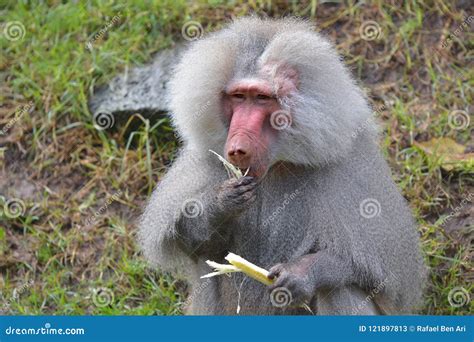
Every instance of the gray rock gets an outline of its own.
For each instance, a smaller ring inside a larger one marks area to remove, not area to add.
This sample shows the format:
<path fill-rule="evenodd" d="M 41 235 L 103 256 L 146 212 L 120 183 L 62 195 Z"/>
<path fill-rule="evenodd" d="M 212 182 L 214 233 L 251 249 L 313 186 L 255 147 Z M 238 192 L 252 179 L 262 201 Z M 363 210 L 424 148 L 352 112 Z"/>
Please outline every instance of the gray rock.
<path fill-rule="evenodd" d="M 139 113 L 149 118 L 168 111 L 169 109 L 169 101 L 167 97 L 167 84 L 170 78 L 174 66 L 179 60 L 179 55 L 184 49 L 184 45 L 179 45 L 174 48 L 164 50 L 156 54 L 151 64 L 139 67 L 127 68 L 124 73 L 115 77 L 110 83 L 97 89 L 94 94 L 89 100 L 89 107 L 90 111 L 94 116 L 94 122 L 103 128 L 110 128 L 114 122 L 126 120 L 132 114 Z M 100 122 L 102 115 L 108 122 Z M 113 118 L 108 117 L 113 114 Z"/>

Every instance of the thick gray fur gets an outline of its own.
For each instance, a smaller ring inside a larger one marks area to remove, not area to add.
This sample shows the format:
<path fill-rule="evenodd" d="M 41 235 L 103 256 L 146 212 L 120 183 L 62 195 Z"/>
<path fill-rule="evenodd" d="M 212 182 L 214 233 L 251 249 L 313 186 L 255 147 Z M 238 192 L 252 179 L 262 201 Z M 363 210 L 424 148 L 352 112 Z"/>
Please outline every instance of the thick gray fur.
<path fill-rule="evenodd" d="M 212 271 L 204 262 L 208 259 L 223 263 L 226 252 L 233 252 L 268 270 L 276 264 L 290 262 L 304 255 L 316 253 L 315 273 L 307 277 L 310 283 L 324 282 L 326 286 L 317 288 L 309 304 L 314 314 L 396 314 L 412 312 L 420 302 L 425 270 L 419 248 L 419 237 L 409 208 L 392 180 L 390 171 L 375 142 L 370 109 L 360 91 L 339 59 L 330 43 L 305 22 L 296 19 L 264 20 L 251 17 L 238 20 L 227 28 L 197 42 L 184 54 L 171 83 L 173 119 L 184 145 L 177 158 L 154 192 L 141 219 L 139 237 L 145 255 L 153 265 L 185 278 L 192 288 L 186 311 L 191 314 L 235 314 L 239 304 L 241 314 L 306 314 L 310 312 L 300 307 L 276 307 L 267 287 L 240 274 L 203 279 L 199 277 Z M 249 76 L 269 60 L 287 62 L 298 70 L 300 77 L 299 93 L 289 98 L 279 99 L 283 107 L 292 113 L 293 120 L 291 128 L 280 132 L 279 142 L 271 149 L 272 166 L 254 190 L 255 201 L 242 209 L 234 210 L 222 206 L 219 200 L 220 187 L 229 178 L 220 162 L 208 152 L 209 148 L 223 154 L 227 128 L 221 118 L 220 93 L 232 79 Z"/>

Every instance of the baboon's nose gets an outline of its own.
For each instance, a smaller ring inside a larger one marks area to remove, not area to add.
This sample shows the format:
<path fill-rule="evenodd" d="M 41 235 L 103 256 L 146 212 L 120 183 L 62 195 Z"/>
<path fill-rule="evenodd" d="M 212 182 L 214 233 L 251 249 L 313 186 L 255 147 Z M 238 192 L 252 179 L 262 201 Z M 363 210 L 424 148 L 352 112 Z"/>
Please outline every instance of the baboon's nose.
<path fill-rule="evenodd" d="M 232 143 L 227 153 L 228 158 L 231 163 L 241 168 L 248 168 L 251 157 L 250 150 L 250 145 L 242 139 L 236 138 Z"/>

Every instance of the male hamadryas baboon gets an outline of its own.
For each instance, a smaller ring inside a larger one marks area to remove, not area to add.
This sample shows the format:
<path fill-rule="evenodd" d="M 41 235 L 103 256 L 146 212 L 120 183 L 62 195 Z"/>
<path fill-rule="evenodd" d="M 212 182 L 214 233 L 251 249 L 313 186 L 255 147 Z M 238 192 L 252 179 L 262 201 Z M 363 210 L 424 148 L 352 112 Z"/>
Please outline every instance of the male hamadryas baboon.
<path fill-rule="evenodd" d="M 171 81 L 170 95 L 173 122 L 184 143 L 176 160 L 156 188 L 142 216 L 139 234 L 145 256 L 155 265 L 185 278 L 192 287 L 186 310 L 191 314 L 235 314 L 239 304 L 241 314 L 309 314 L 308 307 L 316 314 L 387 314 L 411 312 L 420 299 L 424 272 L 417 231 L 410 211 L 391 178 L 391 173 L 379 151 L 370 109 L 361 91 L 341 61 L 330 42 L 314 31 L 310 24 L 299 19 L 265 20 L 252 17 L 237 20 L 226 28 L 193 43 L 184 54 Z M 211 270 L 205 261 L 209 259 L 221 263 L 228 252 L 232 252 L 270 271 L 275 283 L 268 287 L 239 273 L 206 279 L 199 278 Z M 240 179 L 230 178 L 220 161 L 209 150 L 218 152 L 248 174 Z"/>

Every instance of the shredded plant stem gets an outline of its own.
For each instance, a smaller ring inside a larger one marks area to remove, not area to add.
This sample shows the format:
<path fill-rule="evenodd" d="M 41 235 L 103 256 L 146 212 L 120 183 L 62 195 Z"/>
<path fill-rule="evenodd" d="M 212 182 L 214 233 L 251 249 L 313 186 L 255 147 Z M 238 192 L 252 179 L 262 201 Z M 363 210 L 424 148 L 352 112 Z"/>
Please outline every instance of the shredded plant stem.
<path fill-rule="evenodd" d="M 225 258 L 231 264 L 220 264 L 213 261 L 207 260 L 206 263 L 216 271 L 203 276 L 200 278 L 207 278 L 223 274 L 238 272 L 243 272 L 248 276 L 266 285 L 271 285 L 274 281 L 268 277 L 269 272 L 262 268 L 249 262 L 243 258 L 233 253 L 229 253 Z"/>
<path fill-rule="evenodd" d="M 214 154 L 218 157 L 218 158 L 223 164 L 229 176 L 229 177 L 233 177 L 237 179 L 243 177 L 245 177 L 248 173 L 250 169 L 248 167 L 244 174 L 242 172 L 239 168 L 235 166 L 220 155 L 216 152 L 212 150 L 208 151 Z"/>
<path fill-rule="evenodd" d="M 273 284 L 274 280 L 269 278 L 268 277 L 269 272 L 266 270 L 256 265 L 251 263 L 243 258 L 233 253 L 229 252 L 225 259 L 231 264 L 220 264 L 213 261 L 207 260 L 206 263 L 215 270 L 215 271 L 200 277 L 203 278 L 208 278 L 220 275 L 226 275 L 230 276 L 232 273 L 241 272 L 254 279 L 268 286 L 269 285 Z M 241 293 L 240 292 L 241 288 L 244 283 L 242 280 L 238 293 L 237 314 L 239 314 L 241 309 L 240 304 Z M 304 303 L 300 306 L 313 314 L 314 314 L 308 304 Z"/>

